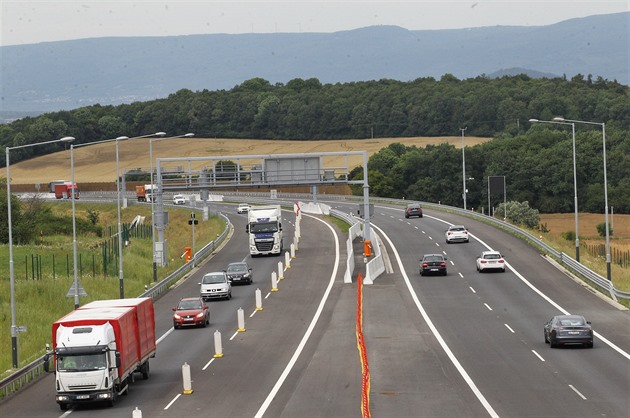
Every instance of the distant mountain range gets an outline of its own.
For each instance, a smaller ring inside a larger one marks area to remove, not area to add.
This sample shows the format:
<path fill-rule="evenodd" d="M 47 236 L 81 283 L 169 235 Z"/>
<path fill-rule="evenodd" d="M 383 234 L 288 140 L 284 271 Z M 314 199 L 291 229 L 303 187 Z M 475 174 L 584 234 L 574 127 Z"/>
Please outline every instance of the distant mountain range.
<path fill-rule="evenodd" d="M 452 30 L 408 30 L 394 26 L 374 26 L 332 33 L 220 34 L 159 37 L 108 37 L 0 47 L 1 111 L 11 115 L 67 110 L 94 104 L 115 105 L 165 97 L 181 89 L 196 91 L 230 89 L 248 79 L 260 77 L 274 83 L 285 83 L 296 78 L 317 78 L 323 83 L 347 82 L 386 79 L 408 81 L 424 77 L 439 78 L 447 72 L 461 79 L 481 76 L 494 77 L 524 73 L 532 77 L 572 77 L 579 74 L 613 80 L 625 85 L 629 83 L 629 12 L 567 20 L 549 26 L 521 27 L 502 26 Z"/>

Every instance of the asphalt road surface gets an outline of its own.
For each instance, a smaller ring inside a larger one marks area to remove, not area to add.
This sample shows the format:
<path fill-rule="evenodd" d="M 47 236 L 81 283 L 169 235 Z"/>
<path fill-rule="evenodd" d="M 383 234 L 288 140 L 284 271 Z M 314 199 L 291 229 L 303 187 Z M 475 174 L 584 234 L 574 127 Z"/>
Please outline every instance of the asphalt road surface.
<path fill-rule="evenodd" d="M 405 219 L 402 210 L 376 206 L 372 222 L 393 269 L 363 288 L 363 326 L 370 370 L 369 408 L 373 417 L 629 417 L 630 406 L 630 317 L 628 312 L 598 296 L 515 237 L 472 219 L 428 210 L 422 219 Z M 145 417 L 361 417 L 361 369 L 356 332 L 357 283 L 344 284 L 347 236 L 321 218 L 302 216 L 299 249 L 275 292 L 271 292 L 270 276 L 284 257 L 249 258 L 244 231 L 245 215 L 236 215 L 234 205 L 218 205 L 232 220 L 236 229 L 226 245 L 169 293 L 155 302 L 159 353 L 152 361 L 150 380 L 139 379 L 114 407 L 81 406 L 62 414 L 54 401 L 54 375 L 50 375 L 0 405 L 1 417 L 56 417 L 60 416 L 129 417 L 137 406 Z M 198 280 L 204 272 L 223 269 L 230 262 L 246 259 L 254 265 L 254 285 L 234 287 L 231 301 L 210 301 L 211 324 L 208 328 L 172 330 L 171 309 L 179 298 L 198 294 Z M 590 320 L 596 333 L 594 349 L 549 347 L 543 340 L 543 325 L 550 317 L 561 312 L 580 313 Z M 477 273 L 474 259 L 488 247 L 502 252 L 510 268 L 504 273 Z M 423 253 L 445 253 L 448 258 L 448 276 L 419 276 L 418 262 Z M 464 223 L 473 235 L 469 244 L 445 244 L 444 232 L 449 223 Z M 190 365 L 193 394 L 183 395 L 182 364 Z M 214 335 L 220 331 L 224 356 L 215 359 Z M 292 239 L 294 215 L 285 214 L 285 236 Z M 237 309 L 243 308 L 246 331 L 237 333 Z M 255 289 L 261 289 L 263 310 L 255 311 Z M 362 256 L 358 256 L 356 274 L 364 269 Z M 347 212 L 357 205 L 334 204 Z M 361 249 L 360 241 L 354 244 L 355 252 Z"/>

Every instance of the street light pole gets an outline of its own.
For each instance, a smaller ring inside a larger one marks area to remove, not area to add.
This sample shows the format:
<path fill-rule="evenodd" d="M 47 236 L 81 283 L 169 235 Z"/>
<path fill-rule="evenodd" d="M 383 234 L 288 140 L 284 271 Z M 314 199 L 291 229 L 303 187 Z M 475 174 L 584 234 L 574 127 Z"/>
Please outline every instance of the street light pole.
<path fill-rule="evenodd" d="M 19 359 L 17 341 L 18 328 L 16 324 L 15 289 L 14 265 L 13 252 L 12 227 L 10 176 L 10 150 L 60 142 L 71 142 L 75 139 L 72 137 L 63 137 L 61 139 L 5 148 L 6 158 L 6 171 L 7 193 L 7 210 L 8 230 L 9 252 L 10 292 L 11 314 L 11 329 L 12 351 L 12 364 L 13 368 L 19 368 Z"/>
<path fill-rule="evenodd" d="M 463 128 L 460 128 L 462 140 L 462 161 L 463 183 L 463 209 L 466 210 L 467 208 L 467 200 L 466 193 L 467 195 L 466 186 L 465 162 L 465 152 L 464 137 L 464 133 L 467 129 L 467 127 Z"/>
<path fill-rule="evenodd" d="M 124 140 L 146 138 L 154 136 L 164 136 L 165 132 L 159 132 L 152 134 L 139 136 L 130 138 L 125 136 L 121 136 L 116 138 L 86 143 L 75 145 L 78 147 L 93 145 L 109 142 L 116 141 L 116 174 L 117 198 L 118 241 L 119 261 L 119 279 L 120 299 L 124 298 L 124 286 L 122 248 L 122 238 L 121 215 L 120 204 L 121 196 L 119 170 L 119 141 Z M 75 309 L 79 307 L 79 288 L 78 284 L 77 257 L 76 218 L 75 199 L 74 190 L 73 188 L 72 201 L 73 233 L 73 249 L 74 271 L 74 303 Z M 74 185 L 75 181 L 74 158 L 74 150 L 75 146 L 71 144 L 71 168 L 72 184 Z"/>
<path fill-rule="evenodd" d="M 605 226 L 606 256 L 607 278 L 610 282 L 612 280 L 611 273 L 610 237 L 609 230 L 609 216 L 608 197 L 607 174 L 606 142 L 605 123 L 575 120 L 566 119 L 561 117 L 555 117 L 554 121 L 588 124 L 601 126 L 602 130 L 603 158 L 604 182 L 605 210 Z"/>
<path fill-rule="evenodd" d="M 153 155 L 152 146 L 153 142 L 162 140 L 178 138 L 184 138 L 193 137 L 195 133 L 188 133 L 186 134 L 172 137 L 164 138 L 157 138 L 149 140 L 150 146 L 150 181 L 152 189 L 151 194 L 151 210 L 152 218 L 151 216 L 152 228 L 152 252 L 153 264 L 152 262 L 153 270 L 153 281 L 157 283 L 157 268 L 156 253 L 155 226 L 156 222 L 155 219 L 154 200 L 155 202 L 156 189 L 154 188 L 153 171 Z M 162 136 L 166 135 L 165 133 L 161 132 Z"/>
<path fill-rule="evenodd" d="M 551 124 L 570 125 L 572 128 L 572 141 L 573 171 L 574 195 L 574 207 L 575 229 L 575 247 L 576 261 L 580 262 L 580 246 L 579 242 L 578 215 L 578 208 L 577 185 L 576 162 L 576 144 L 575 127 L 575 123 L 571 122 L 565 122 L 557 120 L 554 117 L 554 121 L 542 121 L 535 119 L 528 120 L 533 123 L 546 123 Z"/>

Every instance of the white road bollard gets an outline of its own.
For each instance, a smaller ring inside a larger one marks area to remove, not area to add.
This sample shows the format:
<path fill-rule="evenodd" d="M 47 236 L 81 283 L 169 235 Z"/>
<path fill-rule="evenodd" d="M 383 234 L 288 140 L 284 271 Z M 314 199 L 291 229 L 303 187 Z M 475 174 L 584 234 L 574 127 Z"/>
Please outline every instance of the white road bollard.
<path fill-rule="evenodd" d="M 295 251 L 298 251 L 298 239 L 295 235 L 294 237 L 294 241 L 293 246 L 294 244 Z"/>
<path fill-rule="evenodd" d="M 190 366 L 185 362 L 183 366 L 182 367 L 183 383 L 183 387 L 184 389 L 183 394 L 191 394 L 193 393 L 192 386 L 191 374 L 190 370 Z"/>
<path fill-rule="evenodd" d="M 280 260 L 278 263 L 278 280 L 282 280 L 284 279 L 283 272 L 283 264 Z"/>
<path fill-rule="evenodd" d="M 296 223 L 295 234 L 299 240 L 300 237 L 301 239 L 301 230 L 300 223 L 299 221 Z"/>
<path fill-rule="evenodd" d="M 290 261 L 290 255 L 288 251 L 286 251 L 285 254 L 285 264 L 287 269 L 291 268 Z"/>
<path fill-rule="evenodd" d="M 245 327 L 244 312 L 242 308 L 240 306 L 237 312 L 238 323 L 238 327 L 237 332 L 244 332 L 246 331 Z"/>
<path fill-rule="evenodd" d="M 295 254 L 295 248 L 294 244 L 291 244 L 290 246 L 291 258 L 295 258 L 296 257 Z"/>
<path fill-rule="evenodd" d="M 263 310 L 262 303 L 262 298 L 261 291 L 258 287 L 255 292 L 256 304 L 256 311 L 260 311 Z"/>
<path fill-rule="evenodd" d="M 214 358 L 222 358 L 223 356 L 222 348 L 221 333 L 217 330 L 215 330 L 214 335 L 214 339 L 215 351 Z"/>
<path fill-rule="evenodd" d="M 271 292 L 277 292 L 278 290 L 277 285 L 277 281 L 276 276 L 277 278 L 277 274 L 274 270 L 271 274 L 271 279 L 272 285 Z"/>
<path fill-rule="evenodd" d="M 139 407 L 136 407 L 135 410 L 132 411 L 132 418 L 142 418 L 142 411 L 137 408 Z"/>

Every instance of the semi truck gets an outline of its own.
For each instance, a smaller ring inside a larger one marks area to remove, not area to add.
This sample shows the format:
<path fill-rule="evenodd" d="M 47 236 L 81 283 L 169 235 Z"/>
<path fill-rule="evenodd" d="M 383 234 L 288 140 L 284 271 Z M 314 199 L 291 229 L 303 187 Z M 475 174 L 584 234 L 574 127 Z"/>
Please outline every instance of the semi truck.
<path fill-rule="evenodd" d="M 250 256 L 254 256 L 271 254 L 280 255 L 283 249 L 283 241 L 281 208 L 280 205 L 269 205 L 265 206 L 253 206 L 249 208 L 248 215 L 248 222 L 246 226 L 246 231 L 248 235 Z"/>
<path fill-rule="evenodd" d="M 138 202 L 152 202 L 154 192 L 157 190 L 157 185 L 149 184 L 142 185 L 136 186 L 136 194 Z"/>
<path fill-rule="evenodd" d="M 74 190 L 74 199 L 78 199 L 80 194 L 79 189 L 76 183 L 74 185 L 70 182 L 65 182 L 63 183 L 54 185 L 54 191 L 56 199 L 72 199 L 72 194 Z"/>
<path fill-rule="evenodd" d="M 56 401 L 63 411 L 76 404 L 103 402 L 111 407 L 116 401 L 118 396 L 129 393 L 129 385 L 135 381 L 134 373 L 141 373 L 144 379 L 149 379 L 149 359 L 155 356 L 156 350 L 154 306 L 151 298 L 122 299 L 94 301 L 76 309 L 52 324 L 53 349 L 51 353 L 54 359 L 55 375 Z"/>

